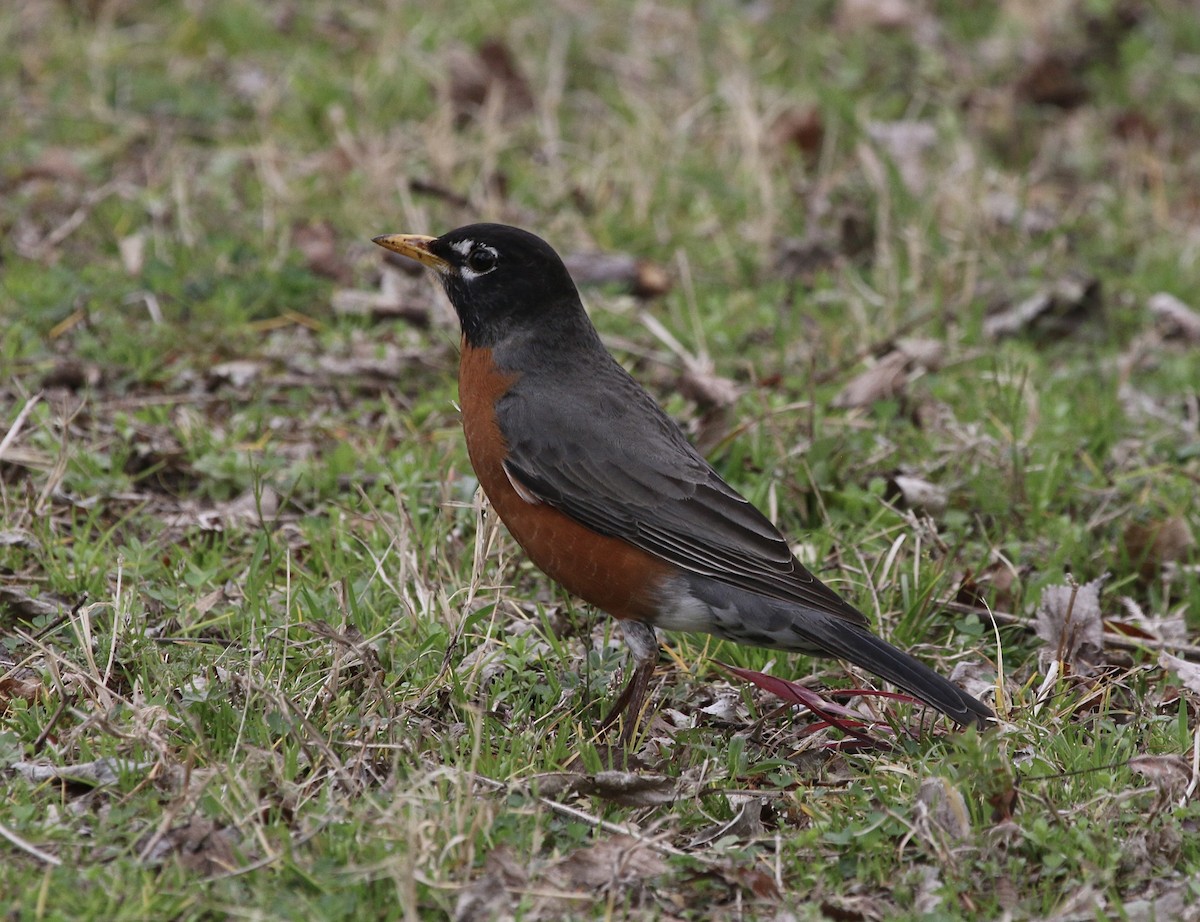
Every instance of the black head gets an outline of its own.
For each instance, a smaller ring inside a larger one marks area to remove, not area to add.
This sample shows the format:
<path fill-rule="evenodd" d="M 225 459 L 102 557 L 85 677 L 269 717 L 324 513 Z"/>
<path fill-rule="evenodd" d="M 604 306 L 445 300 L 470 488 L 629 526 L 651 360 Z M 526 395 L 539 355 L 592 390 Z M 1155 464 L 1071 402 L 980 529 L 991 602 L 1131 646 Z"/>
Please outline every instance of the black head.
<path fill-rule="evenodd" d="M 531 324 L 558 326 L 560 322 L 576 323 L 580 317 L 587 322 L 575 285 L 558 254 L 542 239 L 519 228 L 498 224 L 483 223 L 464 226 L 436 238 L 417 235 L 392 235 L 373 238 L 376 244 L 419 261 L 435 270 L 459 318 L 467 343 L 476 347 L 492 346 L 509 334 Z"/>

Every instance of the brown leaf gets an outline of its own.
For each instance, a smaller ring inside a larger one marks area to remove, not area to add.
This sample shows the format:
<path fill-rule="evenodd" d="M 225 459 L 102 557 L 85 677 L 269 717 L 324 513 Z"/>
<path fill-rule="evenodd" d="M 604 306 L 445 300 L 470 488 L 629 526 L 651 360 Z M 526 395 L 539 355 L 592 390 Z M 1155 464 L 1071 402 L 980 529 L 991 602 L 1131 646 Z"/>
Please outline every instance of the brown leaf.
<path fill-rule="evenodd" d="M 849 32 L 856 32 L 864 29 L 895 30 L 910 28 L 917 22 L 917 11 L 911 0 L 841 0 L 837 9 L 835 22 L 839 29 Z"/>
<path fill-rule="evenodd" d="M 1010 564 L 1003 561 L 994 561 L 977 574 L 966 573 L 956 593 L 956 601 L 975 607 L 979 607 L 989 600 L 993 609 L 1010 610 L 1014 599 L 1013 589 L 1018 575 Z M 986 595 L 990 589 L 992 595 Z"/>
<path fill-rule="evenodd" d="M 1035 619 L 1036 634 L 1045 644 L 1038 653 L 1043 672 L 1055 660 L 1067 663 L 1076 674 L 1089 675 L 1099 660 L 1103 644 L 1103 628 L 1099 598 L 1100 590 L 1106 577 L 1102 577 L 1083 585 L 1055 585 L 1044 588 Z"/>
<path fill-rule="evenodd" d="M 803 108 L 794 106 L 787 108 L 776 117 L 769 130 L 770 143 L 777 148 L 792 147 L 797 149 L 810 161 L 814 161 L 820 154 L 824 143 L 825 129 L 821 111 L 816 105 Z"/>
<path fill-rule="evenodd" d="M 1157 812 L 1171 802 L 1180 800 L 1191 783 L 1192 777 L 1192 769 L 1188 761 L 1178 755 L 1142 755 L 1130 759 L 1129 766 L 1132 771 L 1140 775 L 1152 784 L 1156 791 L 1156 797 L 1152 812 Z"/>
<path fill-rule="evenodd" d="M 572 772 L 562 772 L 539 775 L 537 779 L 538 792 L 543 796 L 560 797 L 568 793 L 575 793 L 598 797 L 625 806 L 634 807 L 657 806 L 674 802 L 678 795 L 676 782 L 667 776 L 645 774 L 616 770 L 609 770 L 591 774 L 583 774 Z"/>
<path fill-rule="evenodd" d="M 880 400 L 895 396 L 902 392 L 907 383 L 906 371 L 909 365 L 909 357 L 898 350 L 893 350 L 851 380 L 833 400 L 831 405 L 837 408 L 855 408 L 868 406 Z"/>
<path fill-rule="evenodd" d="M 1125 141 L 1135 141 L 1139 140 L 1148 144 L 1153 144 L 1158 138 L 1160 131 L 1159 125 L 1155 122 L 1142 110 L 1133 108 L 1127 108 L 1118 112 L 1111 121 L 1112 133 L 1119 139 Z"/>
<path fill-rule="evenodd" d="M 1125 548 L 1130 560 L 1138 566 L 1140 577 L 1146 581 L 1154 579 L 1162 570 L 1165 564 L 1185 558 L 1196 542 L 1185 517 L 1177 515 L 1164 519 L 1145 522 L 1131 522 L 1126 526 L 1123 537 Z"/>
<path fill-rule="evenodd" d="M 30 702 L 36 701 L 42 694 L 45 687 L 32 670 L 23 669 L 19 671 L 11 671 L 0 677 L 0 714 L 4 713 L 8 702 L 14 699 L 20 699 Z"/>
<path fill-rule="evenodd" d="M 736 864 L 722 864 L 718 866 L 717 871 L 725 882 L 748 892 L 760 900 L 778 900 L 781 895 L 774 877 L 759 867 Z M 781 920 L 794 917 L 789 913 L 776 917 Z"/>
<path fill-rule="evenodd" d="M 990 314 L 984 321 L 983 332 L 991 338 L 997 339 L 1025 332 L 1062 336 L 1075 332 L 1084 322 L 1099 318 L 1103 305 L 1101 282 L 1096 277 L 1077 273 L 1069 273 L 1058 280 L 1053 285 L 1014 305 L 1010 305 Z"/>
<path fill-rule="evenodd" d="M 688 845 L 689 849 L 694 849 L 725 838 L 731 838 L 740 842 L 751 842 L 762 836 L 765 831 L 762 814 L 767 802 L 762 798 L 755 796 L 728 794 L 727 799 L 736 812 L 730 820 L 707 827 L 691 839 Z"/>
<path fill-rule="evenodd" d="M 774 253 L 773 270 L 784 279 L 798 279 L 809 283 L 817 273 L 836 264 L 839 254 L 838 247 L 833 239 L 818 232 L 804 238 L 781 238 L 774 243 Z"/>
<path fill-rule="evenodd" d="M 530 112 L 534 106 L 534 97 L 529 83 L 508 46 L 499 38 L 490 38 L 483 41 L 474 52 L 456 46 L 447 54 L 446 67 L 449 73 L 449 101 L 460 119 L 472 118 L 488 105 L 497 105 L 501 116 L 510 119 Z"/>
<path fill-rule="evenodd" d="M 405 320 L 422 329 L 430 325 L 434 302 L 433 290 L 421 272 L 414 276 L 405 270 L 385 265 L 381 271 L 379 291 L 356 289 L 339 289 L 333 293 L 331 304 L 334 313 L 344 315 L 368 315 L 377 319 L 396 318 Z"/>
<path fill-rule="evenodd" d="M 314 274 L 330 278 L 343 284 L 348 283 L 353 277 L 352 269 L 339 253 L 336 245 L 337 239 L 333 226 L 327 220 L 318 222 L 300 223 L 293 226 L 293 242 L 304 258 L 307 266 Z"/>
<path fill-rule="evenodd" d="M 922 782 L 916 798 L 917 829 L 926 840 L 951 847 L 964 843 L 970 839 L 972 832 L 970 817 L 963 794 L 947 778 L 929 777 Z"/>
<path fill-rule="evenodd" d="M 37 179 L 84 184 L 87 180 L 87 175 L 77 163 L 79 151 L 63 147 L 50 146 L 42 149 L 36 160 L 17 175 L 16 183 Z"/>
<path fill-rule="evenodd" d="M 513 910 L 516 905 L 516 898 L 509 891 L 526 888 L 530 873 L 517 862 L 510 849 L 504 846 L 499 846 L 491 851 L 485 860 L 483 873 L 460 891 L 453 915 L 454 922 L 495 922 L 513 919 Z"/>
<path fill-rule="evenodd" d="M 672 284 L 670 277 L 666 270 L 658 264 L 623 253 L 613 252 L 585 252 L 572 253 L 564 257 L 564 263 L 576 284 L 581 287 L 612 284 L 619 285 L 636 297 L 646 299 L 660 296 L 670 291 Z"/>
<path fill-rule="evenodd" d="M 619 892 L 647 879 L 665 874 L 668 865 L 659 854 L 644 841 L 629 836 L 615 835 L 598 841 L 593 845 L 575 851 L 548 869 L 548 876 L 566 888 L 587 892 Z"/>
<path fill-rule="evenodd" d="M 174 855 L 184 868 L 198 875 L 209 876 L 233 870 L 236 866 L 236 859 L 232 845 L 233 834 L 232 830 L 219 827 L 211 820 L 201 817 L 194 817 L 188 822 L 170 829 L 164 834 L 156 838 L 148 836 L 137 843 L 138 851 L 143 860 L 158 865 Z"/>
<path fill-rule="evenodd" d="M 98 387 L 104 379 L 101 367 L 72 356 L 65 356 L 57 361 L 42 378 L 42 387 L 48 389 L 60 388 L 72 391 Z"/>
<path fill-rule="evenodd" d="M 70 607 L 61 601 L 43 593 L 36 597 L 30 595 L 20 586 L 0 585 L 0 611 L 31 621 L 36 618 L 53 616 Z"/>
<path fill-rule="evenodd" d="M 739 389 L 733 381 L 716 374 L 710 361 L 687 361 L 678 383 L 679 392 L 686 398 L 693 401 L 703 410 L 728 407 L 736 403 L 739 395 Z"/>
<path fill-rule="evenodd" d="M 1164 337 L 1181 339 L 1189 343 L 1200 343 L 1200 314 L 1178 298 L 1168 293 L 1162 292 L 1152 295 L 1147 302 L 1147 307 L 1155 316 L 1158 326 Z"/>
<path fill-rule="evenodd" d="M 1079 75 L 1079 63 L 1053 51 L 1044 54 L 1032 62 L 1017 80 L 1015 91 L 1017 97 L 1035 105 L 1051 106 L 1067 110 L 1075 108 L 1086 102 L 1090 94 Z"/>

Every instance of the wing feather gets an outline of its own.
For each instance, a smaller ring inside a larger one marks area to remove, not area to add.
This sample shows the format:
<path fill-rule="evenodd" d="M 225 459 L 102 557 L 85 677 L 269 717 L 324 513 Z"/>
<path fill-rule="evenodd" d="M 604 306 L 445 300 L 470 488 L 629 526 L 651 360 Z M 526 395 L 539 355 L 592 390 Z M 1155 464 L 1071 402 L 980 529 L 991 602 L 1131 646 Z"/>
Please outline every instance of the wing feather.
<path fill-rule="evenodd" d="M 509 476 L 529 493 L 595 531 L 618 538 L 686 570 L 743 589 L 863 624 L 866 618 L 818 580 L 795 559 L 785 538 L 766 517 L 721 478 L 657 404 L 621 370 L 616 387 L 595 391 L 569 405 L 532 402 L 543 389 L 515 387 L 499 402 L 497 419 L 510 451 L 505 465 Z"/>

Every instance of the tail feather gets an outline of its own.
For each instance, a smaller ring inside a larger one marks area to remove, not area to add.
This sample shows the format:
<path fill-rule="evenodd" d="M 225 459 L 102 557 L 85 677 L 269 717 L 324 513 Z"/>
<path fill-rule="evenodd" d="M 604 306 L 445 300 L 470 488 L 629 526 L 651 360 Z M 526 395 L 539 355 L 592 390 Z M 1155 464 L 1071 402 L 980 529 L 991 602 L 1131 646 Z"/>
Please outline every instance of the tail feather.
<path fill-rule="evenodd" d="M 657 625 L 668 629 L 700 630 L 745 644 L 836 657 L 858 665 L 945 714 L 960 725 L 986 726 L 995 716 L 992 710 L 919 660 L 889 644 L 858 623 L 833 614 L 774 599 L 701 577 L 685 577 L 686 583 L 674 585 L 673 610 L 656 620 Z"/>
<path fill-rule="evenodd" d="M 935 708 L 962 726 L 973 725 L 983 727 L 996 716 L 991 709 L 914 657 L 855 625 L 832 623 L 812 633 L 827 653 L 853 663 L 890 682 L 902 690 Z M 825 620 L 828 616 L 809 616 Z"/>

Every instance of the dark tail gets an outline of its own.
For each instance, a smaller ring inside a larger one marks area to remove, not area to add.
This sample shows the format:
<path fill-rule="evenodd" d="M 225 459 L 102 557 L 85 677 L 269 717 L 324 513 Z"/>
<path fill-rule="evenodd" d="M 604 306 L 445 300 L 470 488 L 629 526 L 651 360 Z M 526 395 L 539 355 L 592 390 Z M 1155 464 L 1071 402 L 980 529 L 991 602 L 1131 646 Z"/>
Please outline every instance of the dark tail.
<path fill-rule="evenodd" d="M 688 617 L 659 618 L 658 625 L 669 629 L 702 630 L 745 644 L 836 657 L 855 664 L 888 681 L 964 726 L 974 724 L 982 727 L 995 718 L 992 710 L 915 658 L 869 632 L 864 617 L 815 579 L 809 602 L 786 602 L 700 576 L 684 575 L 683 611 Z"/>
<path fill-rule="evenodd" d="M 983 728 L 996 717 L 990 708 L 943 677 L 922 662 L 865 630 L 849 624 L 835 623 L 829 631 L 813 631 L 814 637 L 830 654 L 851 662 L 890 682 L 897 687 L 938 710 L 962 726 L 973 724 Z"/>

